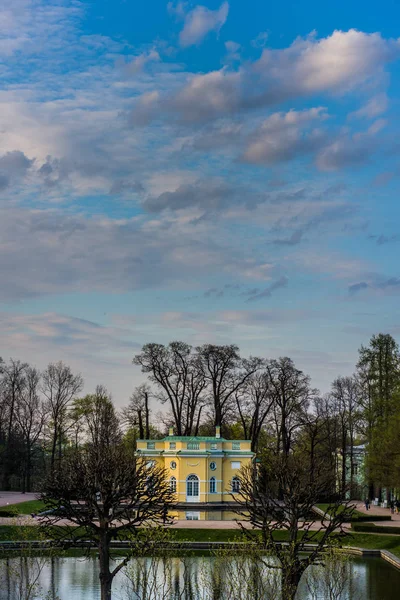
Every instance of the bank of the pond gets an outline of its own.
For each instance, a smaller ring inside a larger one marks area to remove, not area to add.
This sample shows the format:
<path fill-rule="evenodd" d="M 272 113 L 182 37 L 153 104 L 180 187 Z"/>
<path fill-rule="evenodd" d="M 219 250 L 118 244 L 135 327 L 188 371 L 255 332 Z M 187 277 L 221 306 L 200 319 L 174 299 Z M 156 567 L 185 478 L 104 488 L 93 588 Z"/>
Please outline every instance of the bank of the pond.
<path fill-rule="evenodd" d="M 171 548 L 178 548 L 190 550 L 211 550 L 221 548 L 228 548 L 235 544 L 239 544 L 244 541 L 244 534 L 238 529 L 215 530 L 207 529 L 175 529 L 170 531 L 171 535 Z M 349 552 L 365 556 L 370 555 L 379 556 L 400 569 L 400 536 L 386 534 L 382 535 L 370 533 L 351 533 L 344 541 L 343 545 Z M 17 549 L 27 544 L 39 548 L 43 548 L 43 530 L 39 527 L 23 527 L 16 525 L 0 526 L 0 547 L 4 551 Z M 288 538 L 286 531 L 276 531 L 276 540 L 285 543 Z M 115 548 L 129 547 L 122 534 L 120 539 L 113 544 Z M 53 531 L 49 531 L 49 538 L 58 539 L 61 528 L 53 527 Z M 67 544 L 70 548 L 74 545 Z"/>

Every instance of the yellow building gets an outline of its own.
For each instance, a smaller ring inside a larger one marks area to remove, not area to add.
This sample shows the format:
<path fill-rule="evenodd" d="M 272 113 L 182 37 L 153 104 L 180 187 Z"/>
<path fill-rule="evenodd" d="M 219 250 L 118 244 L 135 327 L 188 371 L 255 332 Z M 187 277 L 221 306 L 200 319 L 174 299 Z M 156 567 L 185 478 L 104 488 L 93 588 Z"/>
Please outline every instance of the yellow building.
<path fill-rule="evenodd" d="M 237 476 L 240 468 L 250 463 L 255 458 L 255 454 L 251 451 L 251 442 L 247 440 L 227 440 L 220 437 L 220 428 L 216 427 L 216 437 L 196 437 L 174 436 L 172 427 L 169 431 L 169 436 L 159 440 L 137 440 L 137 453 L 150 461 L 154 461 L 166 470 L 172 490 L 176 492 L 177 504 L 175 516 L 181 519 L 197 520 L 201 519 L 220 520 L 228 520 L 234 518 L 235 503 L 231 495 L 239 492 L 239 480 Z"/>

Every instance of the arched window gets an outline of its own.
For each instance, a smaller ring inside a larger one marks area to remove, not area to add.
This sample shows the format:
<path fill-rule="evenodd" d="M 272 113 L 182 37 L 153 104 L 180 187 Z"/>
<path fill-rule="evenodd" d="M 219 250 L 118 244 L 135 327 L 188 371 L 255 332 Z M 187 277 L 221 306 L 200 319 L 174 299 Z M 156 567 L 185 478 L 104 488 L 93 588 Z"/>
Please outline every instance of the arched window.
<path fill-rule="evenodd" d="M 215 477 L 211 477 L 210 479 L 209 486 L 209 490 L 210 494 L 216 493 L 216 481 Z"/>
<path fill-rule="evenodd" d="M 170 480 L 170 488 L 171 492 L 176 493 L 177 485 L 176 479 L 175 477 L 171 477 Z"/>
<path fill-rule="evenodd" d="M 186 484 L 186 491 L 187 501 L 197 501 L 199 496 L 199 478 L 195 475 L 191 475 L 187 477 Z"/>
<path fill-rule="evenodd" d="M 236 493 L 240 492 L 240 481 L 238 477 L 233 477 L 232 480 L 231 485 L 232 489 L 232 493 Z"/>

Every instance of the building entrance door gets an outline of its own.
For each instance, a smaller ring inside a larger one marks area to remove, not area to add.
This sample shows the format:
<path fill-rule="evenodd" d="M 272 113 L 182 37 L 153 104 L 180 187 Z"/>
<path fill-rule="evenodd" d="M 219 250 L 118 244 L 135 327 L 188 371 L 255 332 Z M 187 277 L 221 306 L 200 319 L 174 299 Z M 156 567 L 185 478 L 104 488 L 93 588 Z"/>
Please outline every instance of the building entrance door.
<path fill-rule="evenodd" d="M 186 486 L 186 502 L 199 502 L 200 499 L 199 494 L 199 478 L 195 475 L 191 475 L 187 477 Z"/>

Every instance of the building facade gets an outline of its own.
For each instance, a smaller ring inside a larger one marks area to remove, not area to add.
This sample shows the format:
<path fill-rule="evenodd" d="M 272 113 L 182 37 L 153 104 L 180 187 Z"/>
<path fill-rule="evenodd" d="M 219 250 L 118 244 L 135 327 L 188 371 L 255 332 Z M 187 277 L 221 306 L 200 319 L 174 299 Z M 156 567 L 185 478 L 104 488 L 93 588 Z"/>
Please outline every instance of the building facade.
<path fill-rule="evenodd" d="M 239 470 L 253 461 L 256 455 L 251 451 L 251 442 L 247 440 L 227 440 L 220 437 L 220 430 L 217 426 L 215 437 L 197 437 L 175 436 L 171 427 L 168 436 L 160 440 L 137 440 L 137 454 L 145 458 L 150 464 L 157 464 L 166 470 L 171 488 L 176 494 L 177 504 L 174 516 L 180 519 L 197 520 L 229 520 L 236 517 L 234 513 L 235 503 L 232 494 L 240 492 L 240 485 L 238 477 Z"/>

